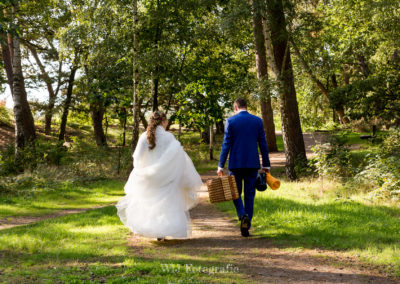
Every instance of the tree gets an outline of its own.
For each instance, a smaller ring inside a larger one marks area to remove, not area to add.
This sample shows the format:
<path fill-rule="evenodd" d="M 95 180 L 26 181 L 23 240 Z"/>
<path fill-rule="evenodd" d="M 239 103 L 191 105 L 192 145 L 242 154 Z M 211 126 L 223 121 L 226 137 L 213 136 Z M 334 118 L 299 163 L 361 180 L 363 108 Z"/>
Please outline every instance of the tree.
<path fill-rule="evenodd" d="M 259 87 L 261 110 L 262 117 L 267 140 L 268 142 L 268 148 L 270 152 L 278 151 L 277 144 L 276 145 L 275 127 L 273 119 L 273 113 L 268 84 L 268 69 L 266 56 L 265 41 L 262 22 L 262 8 L 263 1 L 251 0 L 252 17 L 253 25 L 253 33 L 256 59 L 257 75 Z"/>
<path fill-rule="evenodd" d="M 296 162 L 303 163 L 307 160 L 306 155 L 300 120 L 293 73 L 290 51 L 288 40 L 288 33 L 286 27 L 286 21 L 283 7 L 282 0 L 267 0 L 267 14 L 268 29 L 271 41 L 274 65 L 278 73 L 276 75 L 279 81 L 280 104 L 283 140 L 285 148 L 286 163 L 285 167 L 287 176 L 291 181 L 297 178 L 295 170 Z"/>
<path fill-rule="evenodd" d="M 7 73 L 14 104 L 15 132 L 16 141 L 15 145 L 16 149 L 16 160 L 21 161 L 24 147 L 29 144 L 32 145 L 36 138 L 36 134 L 34 122 L 31 110 L 28 102 L 21 62 L 20 32 L 19 25 L 19 2 L 13 2 L 10 7 L 3 7 L 3 25 L 6 23 L 10 24 L 8 30 L 3 28 L 1 31 L 3 41 L 1 45 L 2 49 L 4 63 Z M 7 42 L 4 41 L 7 37 Z"/>
<path fill-rule="evenodd" d="M 138 60 L 139 46 L 139 29 L 138 6 L 138 0 L 133 0 L 132 4 L 133 6 L 133 24 L 134 22 L 133 31 L 134 36 L 133 49 L 133 61 L 132 59 L 133 65 L 133 117 L 134 125 L 133 123 L 132 142 L 132 154 L 135 150 L 138 142 L 139 136 L 139 123 L 140 119 L 139 114 L 140 114 L 139 95 L 139 64 Z"/>
<path fill-rule="evenodd" d="M 60 130 L 59 135 L 59 140 L 65 140 L 66 127 L 68 118 L 69 111 L 71 104 L 72 96 L 73 92 L 73 88 L 75 80 L 75 76 L 78 69 L 77 66 L 72 66 L 70 73 L 66 95 L 65 102 L 64 100 L 63 106 L 63 110 L 61 118 Z"/>

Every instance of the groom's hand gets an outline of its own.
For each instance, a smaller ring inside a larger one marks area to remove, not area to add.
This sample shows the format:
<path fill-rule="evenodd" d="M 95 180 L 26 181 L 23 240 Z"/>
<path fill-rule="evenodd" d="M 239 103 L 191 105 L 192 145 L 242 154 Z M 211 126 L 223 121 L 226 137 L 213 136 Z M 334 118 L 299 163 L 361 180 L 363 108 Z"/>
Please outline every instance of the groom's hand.
<path fill-rule="evenodd" d="M 266 172 L 264 173 L 270 173 L 270 169 L 262 169 Z"/>
<path fill-rule="evenodd" d="M 223 170 L 218 170 L 217 173 L 219 177 L 222 177 L 224 174 Z"/>

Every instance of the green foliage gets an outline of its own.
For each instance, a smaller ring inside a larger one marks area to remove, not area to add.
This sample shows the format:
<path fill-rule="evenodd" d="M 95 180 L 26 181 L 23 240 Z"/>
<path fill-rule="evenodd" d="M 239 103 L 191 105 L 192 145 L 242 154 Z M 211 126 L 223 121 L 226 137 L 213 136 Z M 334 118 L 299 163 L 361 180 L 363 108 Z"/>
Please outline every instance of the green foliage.
<path fill-rule="evenodd" d="M 324 144 L 318 144 L 312 148 L 315 154 L 315 155 L 310 161 L 311 166 L 314 167 L 316 172 L 321 176 L 326 176 L 339 179 L 343 177 L 350 177 L 354 175 L 354 170 L 352 166 L 351 160 L 350 149 L 346 144 L 347 138 L 345 134 L 339 136 L 331 136 L 329 142 Z"/>
<path fill-rule="evenodd" d="M 220 105 L 219 96 L 212 92 L 208 94 L 203 82 L 195 82 L 187 85 L 184 91 L 180 92 L 177 96 L 177 101 L 181 108 L 176 113 L 175 118 L 184 125 L 189 128 L 194 128 L 203 131 L 207 129 L 209 125 L 221 120 L 223 114 Z"/>
<path fill-rule="evenodd" d="M 366 156 L 366 166 L 356 177 L 357 181 L 364 184 L 370 185 L 373 189 L 370 195 L 379 198 L 392 198 L 396 200 L 400 200 L 400 129 L 390 130 L 377 152 Z"/>
<path fill-rule="evenodd" d="M 372 75 L 367 79 L 355 81 L 348 85 L 333 90 L 330 94 L 332 103 L 330 107 L 336 107 L 344 104 L 347 108 L 347 115 L 353 119 L 362 119 L 360 118 L 370 119 L 378 117 L 379 118 L 389 122 L 396 119 L 400 119 L 400 73 L 394 70 L 391 72 L 386 72 L 383 74 Z"/>
<path fill-rule="evenodd" d="M 63 146 L 63 142 L 53 143 L 38 139 L 32 144 L 27 145 L 22 151 L 24 159 L 21 161 L 15 161 L 15 148 L 11 145 L 0 151 L 0 175 L 6 175 L 19 172 L 21 168 L 22 169 L 33 170 L 40 164 L 53 165 L 59 165 L 66 162 L 68 149 Z"/>
<path fill-rule="evenodd" d="M 349 190 L 354 190 L 357 192 L 367 192 L 372 199 L 377 198 L 399 200 L 400 192 L 400 129 L 396 129 L 383 133 L 379 133 L 378 137 L 372 141 L 372 144 L 359 139 L 359 133 L 353 133 L 344 131 L 332 136 L 330 142 L 322 145 L 317 145 L 313 148 L 315 152 L 315 156 L 310 161 L 310 165 L 319 175 L 342 181 L 344 186 Z M 364 143 L 363 150 L 357 150 L 350 151 L 349 145 Z"/>
<path fill-rule="evenodd" d="M 181 134 L 181 138 L 180 140 L 184 148 L 184 149 L 191 159 L 195 166 L 197 171 L 201 174 L 210 171 L 216 170 L 218 167 L 218 160 L 214 160 L 210 161 L 209 158 L 209 146 L 203 143 L 201 143 L 201 139 L 198 133 L 192 132 L 185 132 Z M 222 142 L 223 136 L 219 135 L 216 135 L 215 138 L 216 139 L 215 144 L 216 145 L 213 149 L 214 153 L 214 157 L 219 157 L 220 152 L 220 146 Z"/>
<path fill-rule="evenodd" d="M 11 124 L 11 112 L 4 106 L 0 104 L 0 126 L 2 125 L 6 125 L 10 126 Z"/>
<path fill-rule="evenodd" d="M 333 107 L 344 107 L 346 115 L 353 119 L 365 118 L 366 120 L 377 119 L 384 120 L 388 123 L 393 123 L 399 119 L 400 112 L 399 89 L 400 80 L 399 63 L 399 39 L 400 24 L 399 12 L 400 5 L 398 1 L 379 0 L 381 1 L 366 0 L 344 1 L 329 0 L 312 3 L 301 1 L 287 1 L 293 5 L 287 7 L 288 20 L 293 22 L 294 29 L 291 34 L 300 49 L 300 53 L 312 70 L 313 73 L 330 95 L 325 97 L 309 75 L 304 73 L 304 69 L 298 58 L 294 55 L 294 71 L 296 75 L 296 89 L 299 95 L 299 103 L 302 122 L 306 127 L 319 128 L 332 117 L 327 111 Z"/>
<path fill-rule="evenodd" d="M 130 147 L 98 147 L 92 144 L 92 141 L 84 139 L 79 139 L 76 137 L 72 137 L 73 142 L 72 145 L 72 151 L 71 162 L 68 166 L 68 170 L 72 176 L 84 178 L 98 178 L 103 177 L 111 178 L 128 176 L 131 168 L 132 160 Z"/>

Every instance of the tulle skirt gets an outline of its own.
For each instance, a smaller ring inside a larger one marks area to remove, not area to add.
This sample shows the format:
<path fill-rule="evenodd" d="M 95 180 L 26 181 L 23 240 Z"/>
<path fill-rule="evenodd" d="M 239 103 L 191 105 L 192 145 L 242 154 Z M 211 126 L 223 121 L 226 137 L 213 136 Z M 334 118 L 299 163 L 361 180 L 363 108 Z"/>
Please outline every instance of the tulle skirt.
<path fill-rule="evenodd" d="M 171 237 L 178 239 L 183 239 L 191 237 L 192 233 L 192 225 L 189 210 L 198 204 L 198 190 L 203 185 L 200 177 L 193 165 L 190 159 L 181 147 L 174 152 L 169 153 L 170 157 L 163 157 L 159 163 L 142 168 L 137 168 L 132 171 L 127 182 L 124 187 L 126 195 L 120 199 L 116 206 L 121 221 L 136 235 L 153 238 Z"/>

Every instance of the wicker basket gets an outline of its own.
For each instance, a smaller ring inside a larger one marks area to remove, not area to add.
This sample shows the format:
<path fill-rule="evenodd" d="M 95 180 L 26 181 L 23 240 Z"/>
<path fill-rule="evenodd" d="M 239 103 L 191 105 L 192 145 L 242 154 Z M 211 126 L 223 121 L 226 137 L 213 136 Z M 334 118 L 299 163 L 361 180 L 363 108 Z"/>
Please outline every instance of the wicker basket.
<path fill-rule="evenodd" d="M 224 177 L 220 177 L 212 179 L 207 181 L 207 185 L 210 201 L 212 203 L 220 202 L 238 199 L 239 197 L 238 191 L 236 183 L 234 176 L 222 176 Z"/>

